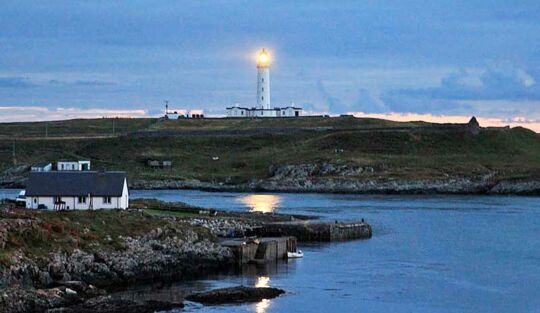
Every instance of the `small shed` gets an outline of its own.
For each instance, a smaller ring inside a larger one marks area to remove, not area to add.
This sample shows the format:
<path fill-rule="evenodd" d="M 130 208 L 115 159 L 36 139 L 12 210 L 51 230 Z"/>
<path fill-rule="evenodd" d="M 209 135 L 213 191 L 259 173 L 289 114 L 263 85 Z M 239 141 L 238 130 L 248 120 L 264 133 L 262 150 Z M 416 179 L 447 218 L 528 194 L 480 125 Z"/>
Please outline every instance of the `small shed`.
<path fill-rule="evenodd" d="M 162 160 L 147 160 L 147 166 L 156 169 L 162 168 L 166 169 L 170 169 L 172 166 L 172 161 L 168 160 L 160 161 Z"/>
<path fill-rule="evenodd" d="M 52 163 L 48 162 L 40 162 L 42 163 L 37 163 L 31 166 L 31 171 L 34 172 L 48 172 L 52 170 Z"/>

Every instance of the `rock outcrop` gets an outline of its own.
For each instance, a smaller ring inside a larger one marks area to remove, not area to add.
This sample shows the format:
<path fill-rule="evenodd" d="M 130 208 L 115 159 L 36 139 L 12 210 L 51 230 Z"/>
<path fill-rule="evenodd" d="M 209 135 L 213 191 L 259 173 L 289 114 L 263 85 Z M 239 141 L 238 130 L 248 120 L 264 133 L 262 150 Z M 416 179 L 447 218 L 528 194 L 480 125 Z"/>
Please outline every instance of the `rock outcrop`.
<path fill-rule="evenodd" d="M 495 173 L 488 173 L 484 175 L 465 177 L 448 175 L 444 177 L 433 179 L 421 179 L 381 178 L 385 175 L 377 175 L 385 169 L 380 167 L 325 163 L 318 164 L 289 164 L 278 166 L 270 166 L 268 178 L 240 184 L 229 184 L 222 182 L 204 182 L 197 180 L 185 180 L 181 181 L 171 180 L 156 181 L 152 180 L 135 180 L 130 187 L 137 189 L 193 189 L 213 191 L 258 191 L 281 192 L 309 192 L 375 194 L 488 194 L 521 195 L 540 195 L 540 180 L 529 179 L 511 180 L 497 178 Z"/>
<path fill-rule="evenodd" d="M 234 287 L 211 290 L 211 291 L 193 294 L 186 297 L 186 300 L 197 302 L 208 305 L 251 302 L 257 302 L 266 299 L 271 299 L 279 296 L 285 293 L 285 291 L 280 289 L 267 287 L 259 288 L 240 286 Z"/>
<path fill-rule="evenodd" d="M 15 255 L 11 266 L 0 272 L 0 287 L 6 287 L 15 284 L 45 288 L 73 280 L 103 288 L 137 282 L 147 281 L 156 278 L 179 277 L 188 277 L 204 270 L 226 266 L 232 261 L 232 253 L 227 249 L 203 237 L 199 234 L 189 229 L 174 228 L 170 227 L 156 230 L 140 238 L 124 237 L 124 245 L 121 250 L 107 251 L 93 253 L 77 250 L 70 254 L 64 253 L 52 253 L 48 261 L 40 264 L 34 260 L 22 255 Z"/>
<path fill-rule="evenodd" d="M 0 265 L 0 312 L 43 312 L 48 309 L 70 306 L 83 303 L 74 309 L 69 309 L 51 312 L 125 312 L 120 309 L 116 311 L 98 310 L 105 307 L 82 302 L 104 293 L 104 289 L 120 287 L 129 284 L 154 280 L 181 279 L 192 278 L 210 271 L 230 268 L 234 263 L 232 252 L 213 241 L 211 234 L 207 231 L 196 232 L 193 227 L 188 227 L 183 223 L 164 223 L 164 227 L 157 228 L 143 236 L 135 238 L 129 237 L 121 238 L 122 246 L 115 249 L 103 250 L 92 252 L 77 249 L 72 252 L 51 252 L 47 258 L 34 258 L 19 251 L 12 252 L 9 260 L 10 266 Z M 18 234 L 28 234 L 36 231 L 36 220 L 18 219 L 0 220 L 3 227 L 0 236 L 9 236 L 9 231 L 16 229 Z M 150 307 L 162 308 L 161 304 L 113 302 L 113 307 L 126 306 L 128 312 L 151 312 Z"/>
<path fill-rule="evenodd" d="M 173 303 L 157 301 L 136 301 L 121 299 L 114 299 L 109 296 L 103 296 L 99 297 L 93 298 L 87 300 L 82 303 L 66 307 L 50 309 L 44 313 L 150 313 L 173 310 L 174 309 L 180 309 L 185 306 L 181 303 Z"/>

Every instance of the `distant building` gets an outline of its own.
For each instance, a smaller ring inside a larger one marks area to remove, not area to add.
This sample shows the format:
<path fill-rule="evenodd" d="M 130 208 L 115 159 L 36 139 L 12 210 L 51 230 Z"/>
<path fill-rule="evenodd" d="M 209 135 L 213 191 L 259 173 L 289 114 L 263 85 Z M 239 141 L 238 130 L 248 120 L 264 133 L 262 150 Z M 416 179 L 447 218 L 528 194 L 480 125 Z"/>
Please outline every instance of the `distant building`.
<path fill-rule="evenodd" d="M 37 163 L 31 166 L 31 171 L 34 172 L 47 172 L 52 170 L 52 163 L 48 162 L 43 162 L 41 163 Z"/>
<path fill-rule="evenodd" d="M 175 120 L 179 118 L 179 116 L 178 112 L 174 111 L 175 112 L 167 112 L 165 116 L 166 118 L 171 120 Z"/>
<path fill-rule="evenodd" d="M 289 117 L 297 117 L 301 116 L 302 112 L 302 108 L 292 106 L 281 108 L 264 109 L 258 108 L 249 108 L 237 106 L 227 107 L 227 117 Z"/>
<path fill-rule="evenodd" d="M 62 161 L 58 161 L 57 164 L 57 170 L 60 171 L 87 171 L 91 170 L 91 163 L 89 160 L 69 161 L 64 160 Z"/>
<path fill-rule="evenodd" d="M 238 105 L 226 108 L 227 112 L 227 117 L 241 118 L 268 117 L 298 117 L 302 115 L 302 108 L 293 106 L 281 107 L 271 107 L 270 96 L 270 57 L 264 48 L 259 54 L 257 62 L 257 69 L 258 73 L 257 78 L 257 106 L 249 108 L 247 107 L 242 107 Z"/>
<path fill-rule="evenodd" d="M 165 114 L 164 118 L 171 120 L 175 120 L 181 118 L 190 118 L 199 119 L 204 118 L 204 115 L 203 110 L 197 109 L 192 109 L 188 110 L 182 109 L 171 111 L 169 110 L 168 101 L 166 101 L 165 110 Z"/>
<path fill-rule="evenodd" d="M 31 172 L 29 178 L 25 194 L 26 200 L 26 207 L 30 209 L 36 209 L 41 208 L 53 210 L 80 210 L 103 209 L 125 209 L 129 207 L 129 192 L 127 182 L 127 176 L 125 172 L 69 171 L 53 171 L 51 172 Z"/>
<path fill-rule="evenodd" d="M 148 160 L 146 165 L 152 168 L 163 168 L 170 169 L 172 166 L 172 161 L 168 160 L 161 161 L 157 160 Z"/>

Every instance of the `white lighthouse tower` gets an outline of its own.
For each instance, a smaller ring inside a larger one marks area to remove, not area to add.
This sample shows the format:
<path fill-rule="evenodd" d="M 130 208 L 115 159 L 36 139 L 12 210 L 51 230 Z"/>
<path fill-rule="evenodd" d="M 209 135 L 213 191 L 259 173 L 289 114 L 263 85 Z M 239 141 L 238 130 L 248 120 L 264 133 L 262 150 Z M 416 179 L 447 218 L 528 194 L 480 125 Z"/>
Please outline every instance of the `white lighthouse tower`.
<path fill-rule="evenodd" d="M 234 118 L 267 118 L 300 117 L 302 113 L 302 108 L 292 105 L 284 107 L 271 107 L 270 92 L 270 75 L 269 71 L 271 62 L 269 53 L 264 48 L 258 53 L 257 60 L 257 106 L 244 107 L 237 104 L 231 107 L 227 107 L 227 117 Z"/>
<path fill-rule="evenodd" d="M 266 50 L 262 49 L 258 56 L 257 63 L 258 74 L 257 77 L 257 108 L 265 110 L 271 110 L 270 95 L 270 76 L 269 72 L 270 62 L 270 57 Z"/>

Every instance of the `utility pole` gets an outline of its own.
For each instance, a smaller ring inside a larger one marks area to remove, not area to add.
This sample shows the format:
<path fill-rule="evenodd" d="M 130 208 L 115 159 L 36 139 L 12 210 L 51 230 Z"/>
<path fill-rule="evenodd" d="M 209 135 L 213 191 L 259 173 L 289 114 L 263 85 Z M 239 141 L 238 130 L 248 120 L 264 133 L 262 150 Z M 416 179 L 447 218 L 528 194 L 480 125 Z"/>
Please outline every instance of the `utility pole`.
<path fill-rule="evenodd" d="M 169 101 L 167 100 L 165 100 L 165 106 L 166 110 L 165 111 L 165 115 L 169 114 L 168 113 L 168 105 Z"/>
<path fill-rule="evenodd" d="M 115 133 L 115 119 L 117 119 L 113 117 L 113 125 L 112 132 L 114 136 Z"/>
<path fill-rule="evenodd" d="M 48 123 L 46 120 L 45 125 L 45 137 L 48 137 Z"/>

